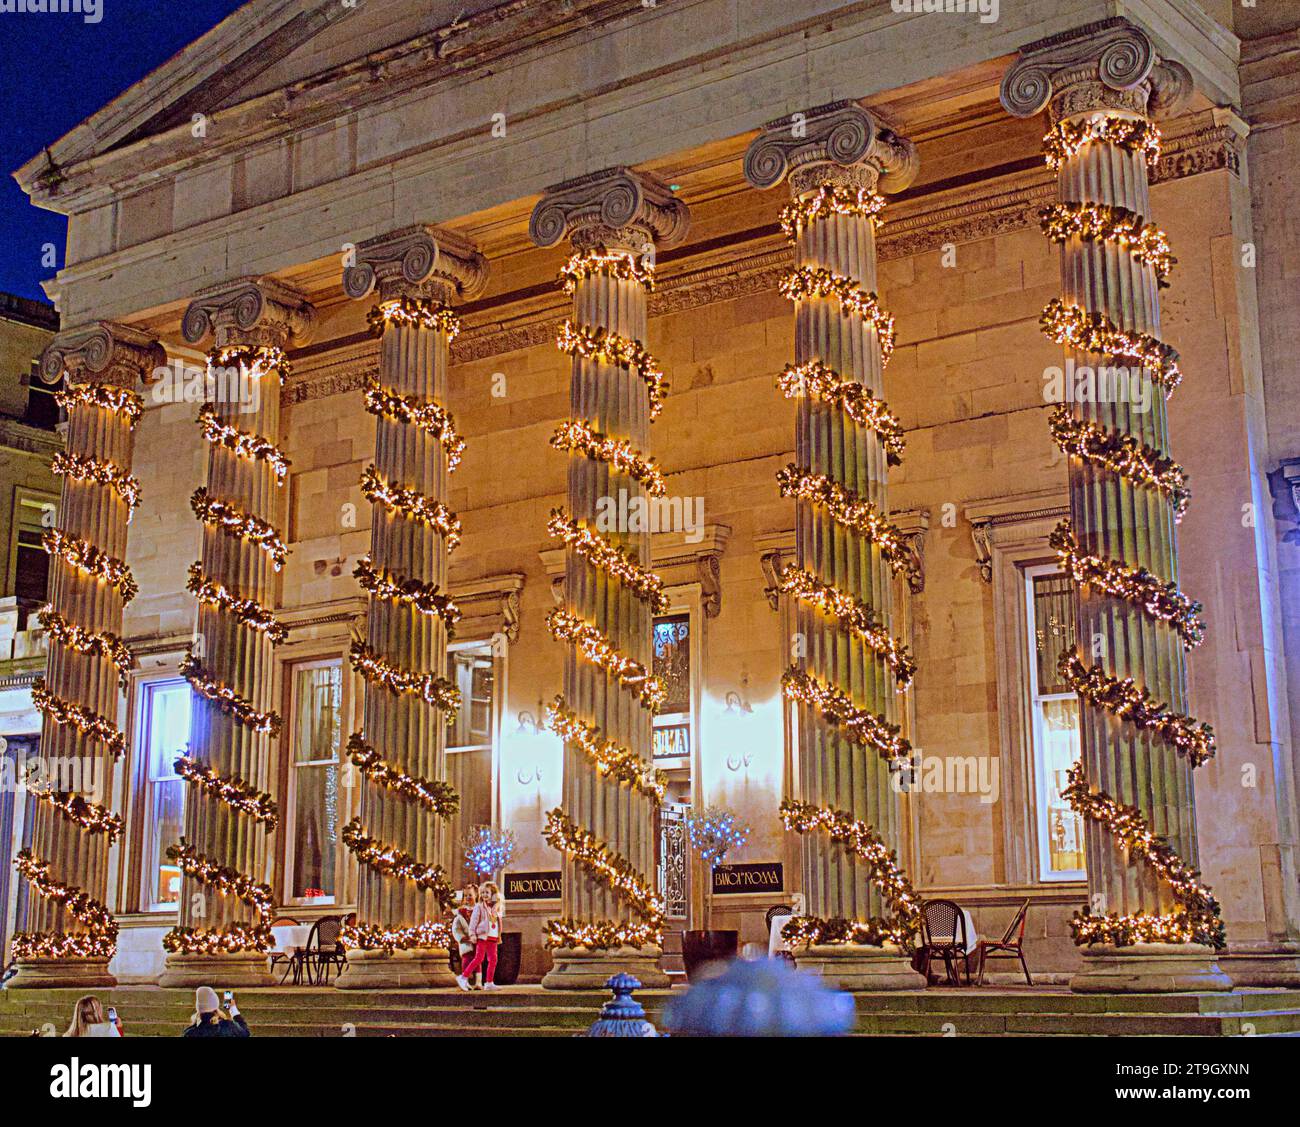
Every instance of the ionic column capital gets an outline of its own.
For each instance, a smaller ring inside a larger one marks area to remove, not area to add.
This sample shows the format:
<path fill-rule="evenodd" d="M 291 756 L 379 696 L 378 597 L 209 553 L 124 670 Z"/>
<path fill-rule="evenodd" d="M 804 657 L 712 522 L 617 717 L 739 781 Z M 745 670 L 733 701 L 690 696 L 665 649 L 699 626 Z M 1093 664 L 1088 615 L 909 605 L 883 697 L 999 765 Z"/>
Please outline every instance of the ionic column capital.
<path fill-rule="evenodd" d="M 1143 117 L 1163 117 L 1178 111 L 1191 98 L 1193 79 L 1184 64 L 1160 56 L 1151 38 L 1143 29 L 1118 16 L 1088 25 L 1026 45 L 1002 81 L 1000 99 L 1004 108 L 1015 117 L 1030 117 L 1048 108 L 1053 121 L 1100 110 L 1115 110 Z"/>
<path fill-rule="evenodd" d="M 166 352 L 157 340 L 148 334 L 125 324 L 108 321 L 97 321 L 59 333 L 43 353 L 40 368 L 42 379 L 51 384 L 65 376 L 70 383 L 93 380 L 131 389 L 138 378 L 150 382 L 153 371 L 166 364 Z"/>
<path fill-rule="evenodd" d="M 473 244 L 459 236 L 429 225 L 420 224 L 396 230 L 361 242 L 356 247 L 356 263 L 343 270 L 343 288 L 349 297 L 360 300 L 376 289 L 381 299 L 408 297 L 433 297 L 450 303 L 454 299 L 467 300 L 480 294 L 487 283 L 488 262 Z"/>
<path fill-rule="evenodd" d="M 680 244 L 689 226 L 689 209 L 663 182 L 653 175 L 617 166 L 549 187 L 531 214 L 529 236 L 540 247 L 551 247 L 567 235 L 576 246 L 596 245 L 638 247 L 650 242 L 662 250 Z"/>
<path fill-rule="evenodd" d="M 916 176 L 919 164 L 915 145 L 887 127 L 855 101 L 839 101 L 789 115 L 766 124 L 745 155 L 744 170 L 747 181 L 758 189 L 772 188 L 788 176 L 795 195 L 828 182 L 893 192 L 906 188 Z"/>
<path fill-rule="evenodd" d="M 218 348 L 236 345 L 262 345 L 284 349 L 292 342 L 301 345 L 310 338 L 315 324 L 315 310 L 302 294 L 288 286 L 271 278 L 242 278 L 220 284 L 205 290 L 196 296 L 187 309 L 182 320 L 182 334 L 187 342 L 195 344 L 211 333 Z"/>

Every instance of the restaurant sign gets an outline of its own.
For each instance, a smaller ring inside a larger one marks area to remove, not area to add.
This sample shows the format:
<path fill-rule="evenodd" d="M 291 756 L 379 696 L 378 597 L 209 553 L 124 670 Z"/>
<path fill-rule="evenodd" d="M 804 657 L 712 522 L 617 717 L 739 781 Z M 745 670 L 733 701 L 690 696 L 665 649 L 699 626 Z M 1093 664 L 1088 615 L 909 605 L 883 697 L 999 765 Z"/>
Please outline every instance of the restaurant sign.
<path fill-rule="evenodd" d="M 562 875 L 560 871 L 533 872 L 505 873 L 504 895 L 506 900 L 528 900 L 557 899 L 561 898 L 562 882 Z"/>
<path fill-rule="evenodd" d="M 713 895 L 750 893 L 775 893 L 783 891 L 783 866 L 781 862 L 762 862 L 747 864 L 723 865 L 713 869 Z"/>

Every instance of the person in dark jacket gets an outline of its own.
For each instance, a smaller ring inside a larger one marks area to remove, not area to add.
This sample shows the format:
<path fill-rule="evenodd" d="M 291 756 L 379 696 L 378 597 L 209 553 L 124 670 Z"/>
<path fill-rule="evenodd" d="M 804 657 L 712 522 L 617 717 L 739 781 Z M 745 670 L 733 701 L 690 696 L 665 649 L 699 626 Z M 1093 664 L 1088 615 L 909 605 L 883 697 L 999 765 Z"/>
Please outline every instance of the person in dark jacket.
<path fill-rule="evenodd" d="M 183 1033 L 183 1037 L 222 1037 L 245 1038 L 251 1036 L 246 1022 L 231 999 L 228 1015 L 220 1009 L 217 994 L 212 988 L 204 986 L 196 989 L 196 1013 L 192 1016 L 190 1025 Z"/>

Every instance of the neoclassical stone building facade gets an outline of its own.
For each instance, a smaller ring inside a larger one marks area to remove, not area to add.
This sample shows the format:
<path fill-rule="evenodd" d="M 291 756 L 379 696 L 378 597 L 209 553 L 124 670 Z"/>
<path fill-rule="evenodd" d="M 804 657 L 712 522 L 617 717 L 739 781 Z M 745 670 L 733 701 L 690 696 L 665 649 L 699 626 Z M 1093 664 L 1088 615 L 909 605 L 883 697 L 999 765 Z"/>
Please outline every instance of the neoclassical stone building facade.
<path fill-rule="evenodd" d="M 622 966 L 655 983 L 681 928 L 732 927 L 765 944 L 767 909 L 799 902 L 794 937 L 806 962 L 847 985 L 916 986 L 901 950 L 924 898 L 956 899 L 991 937 L 1028 901 L 1027 948 L 1034 971 L 1084 991 L 1295 984 L 1300 978 L 1293 697 L 1296 506 L 1291 489 L 1298 302 L 1290 280 L 1300 20 L 1242 12 L 1226 0 L 1169 0 L 1125 7 L 1085 0 L 1000 5 L 999 14 L 894 12 L 892 4 L 578 1 L 418 5 L 256 0 L 18 171 L 33 202 L 69 215 L 67 264 L 50 286 L 65 325 L 43 368 L 64 390 L 68 437 L 51 594 L 43 747 L 102 759 L 103 793 L 33 792 L 30 840 L 12 843 L 27 895 L 13 895 L 21 982 L 263 981 L 271 922 L 348 915 L 346 986 L 448 984 L 441 923 L 473 842 L 509 830 L 506 929 L 521 932 L 523 973 L 558 988 L 591 985 Z M 749 837 L 712 876 L 684 827 L 710 807 L 732 811 Z"/>

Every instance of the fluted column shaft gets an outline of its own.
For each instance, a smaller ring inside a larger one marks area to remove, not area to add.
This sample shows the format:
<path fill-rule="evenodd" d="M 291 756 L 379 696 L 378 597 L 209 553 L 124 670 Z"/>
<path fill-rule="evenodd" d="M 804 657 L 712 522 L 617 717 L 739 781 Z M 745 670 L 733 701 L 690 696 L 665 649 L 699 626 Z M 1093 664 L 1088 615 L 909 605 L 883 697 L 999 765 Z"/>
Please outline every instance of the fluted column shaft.
<path fill-rule="evenodd" d="M 18 872 L 33 885 L 12 949 L 23 965 L 67 958 L 83 964 L 62 970 L 69 984 L 109 984 L 105 964 L 115 951 L 117 927 L 107 906 L 110 847 L 122 830 L 121 817 L 110 810 L 115 761 L 125 752 L 125 739 L 117 723 L 119 696 L 133 659 L 120 640 L 124 607 L 137 591 L 126 561 L 128 524 L 139 499 L 139 486 L 131 471 L 135 426 L 143 407 L 134 385 L 164 358 L 160 347 L 128 327 L 105 323 L 59 336 L 43 359 L 48 378 L 67 378 L 58 398 L 68 415 L 66 449 L 54 458 L 53 469 L 63 480 L 57 526 L 46 531 L 44 543 L 52 558 L 50 601 L 38 616 L 51 641 L 46 675 L 33 688 L 33 699 L 43 716 L 40 751 L 51 775 L 33 788 L 35 802 L 31 847 L 18 855 Z M 20 974 L 14 985 L 53 984 L 48 965 L 34 974 Z"/>

